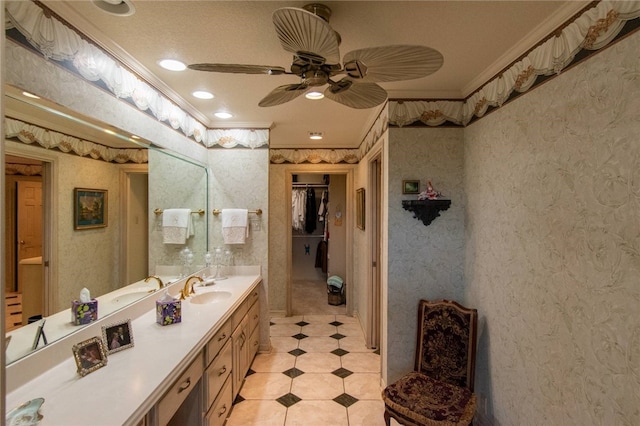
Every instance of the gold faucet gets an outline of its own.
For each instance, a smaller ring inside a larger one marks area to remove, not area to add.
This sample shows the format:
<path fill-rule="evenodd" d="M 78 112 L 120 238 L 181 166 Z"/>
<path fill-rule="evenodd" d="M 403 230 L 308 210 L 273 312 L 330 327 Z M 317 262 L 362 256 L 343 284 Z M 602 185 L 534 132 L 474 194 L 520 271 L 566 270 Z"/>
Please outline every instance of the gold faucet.
<path fill-rule="evenodd" d="M 198 276 L 190 276 L 185 283 L 184 287 L 181 292 L 181 296 L 180 299 L 183 300 L 187 299 L 191 294 L 195 294 L 195 292 L 193 288 L 193 284 L 192 283 L 190 287 L 190 283 L 194 280 L 196 280 L 200 282 L 204 282 L 202 278 Z"/>
<path fill-rule="evenodd" d="M 153 279 L 157 280 L 159 285 L 159 289 L 163 288 L 165 286 L 161 278 L 156 275 L 153 275 L 149 276 L 143 281 L 148 282 L 152 279 Z"/>

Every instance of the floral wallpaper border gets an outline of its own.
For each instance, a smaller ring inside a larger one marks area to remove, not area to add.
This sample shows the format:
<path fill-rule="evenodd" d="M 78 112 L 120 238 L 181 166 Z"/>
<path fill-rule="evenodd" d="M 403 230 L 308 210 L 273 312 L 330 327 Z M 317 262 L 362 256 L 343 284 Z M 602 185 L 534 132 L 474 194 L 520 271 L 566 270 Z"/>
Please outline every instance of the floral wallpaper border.
<path fill-rule="evenodd" d="M 132 102 L 138 109 L 151 115 L 161 122 L 167 123 L 175 130 L 180 130 L 183 134 L 208 147 L 217 145 L 227 148 L 238 146 L 253 148 L 268 145 L 269 129 L 209 129 L 151 86 L 123 67 L 115 60 L 98 47 L 90 43 L 82 36 L 61 22 L 51 13 L 40 5 L 30 1 L 7 1 L 5 29 L 15 29 L 36 49 L 48 59 L 59 62 L 67 69 L 94 83 L 101 82 L 115 97 Z M 12 36 L 9 30 L 6 36 Z"/>
<path fill-rule="evenodd" d="M 556 36 L 550 38 L 514 64 L 499 76 L 488 83 L 464 101 L 389 101 L 390 124 L 402 127 L 419 121 L 428 126 L 439 126 L 448 121 L 452 123 L 465 126 L 475 117 L 483 117 L 490 107 L 500 107 L 515 92 L 523 93 L 533 87 L 539 76 L 557 75 L 571 63 L 581 50 L 598 50 L 610 43 L 620 33 L 627 22 L 640 17 L 640 1 L 602 1 L 569 24 Z"/>
<path fill-rule="evenodd" d="M 29 144 L 36 143 L 47 149 L 56 149 L 66 153 L 71 152 L 83 157 L 89 156 L 93 159 L 116 163 L 126 163 L 130 162 L 142 164 L 148 162 L 148 154 L 146 149 L 121 149 L 111 148 L 50 130 L 7 117 L 5 117 L 5 137 L 8 139 L 16 139 L 25 144 Z"/>

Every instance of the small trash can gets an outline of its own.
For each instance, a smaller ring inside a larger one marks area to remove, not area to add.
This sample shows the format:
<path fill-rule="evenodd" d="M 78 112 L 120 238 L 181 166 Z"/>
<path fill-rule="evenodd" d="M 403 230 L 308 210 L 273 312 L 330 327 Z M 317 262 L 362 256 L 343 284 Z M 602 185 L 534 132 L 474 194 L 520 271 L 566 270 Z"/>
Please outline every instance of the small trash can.
<path fill-rule="evenodd" d="M 341 277 L 333 275 L 327 279 L 328 304 L 333 305 L 341 305 L 346 302 L 345 291 L 346 284 Z"/>

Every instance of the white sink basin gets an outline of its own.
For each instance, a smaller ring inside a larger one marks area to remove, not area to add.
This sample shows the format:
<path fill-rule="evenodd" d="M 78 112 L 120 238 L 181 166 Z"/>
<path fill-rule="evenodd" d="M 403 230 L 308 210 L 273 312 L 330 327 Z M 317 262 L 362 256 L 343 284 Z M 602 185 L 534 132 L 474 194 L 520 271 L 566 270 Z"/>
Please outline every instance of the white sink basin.
<path fill-rule="evenodd" d="M 189 299 L 191 303 L 200 304 L 208 304 L 218 302 L 227 299 L 231 297 L 231 293 L 226 291 L 212 291 L 204 293 L 198 294 L 194 296 Z"/>
<path fill-rule="evenodd" d="M 118 295 L 111 299 L 110 302 L 116 304 L 128 304 L 138 300 L 154 292 L 154 289 L 140 289 L 138 290 L 133 290 L 129 292 Z"/>

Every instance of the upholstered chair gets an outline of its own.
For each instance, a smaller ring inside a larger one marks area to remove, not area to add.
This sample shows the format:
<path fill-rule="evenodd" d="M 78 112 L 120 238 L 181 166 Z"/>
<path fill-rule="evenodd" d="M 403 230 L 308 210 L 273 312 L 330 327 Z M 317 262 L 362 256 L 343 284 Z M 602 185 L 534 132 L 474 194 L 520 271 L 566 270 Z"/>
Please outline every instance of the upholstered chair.
<path fill-rule="evenodd" d="M 477 324 L 477 310 L 466 308 L 454 301 L 443 300 L 433 302 L 422 299 L 419 303 L 416 352 L 414 370 L 388 386 L 383 391 L 383 398 L 385 405 L 385 423 L 389 426 L 391 417 L 403 425 L 453 426 L 471 424 L 476 408 L 476 397 L 473 392 L 474 386 Z"/>

